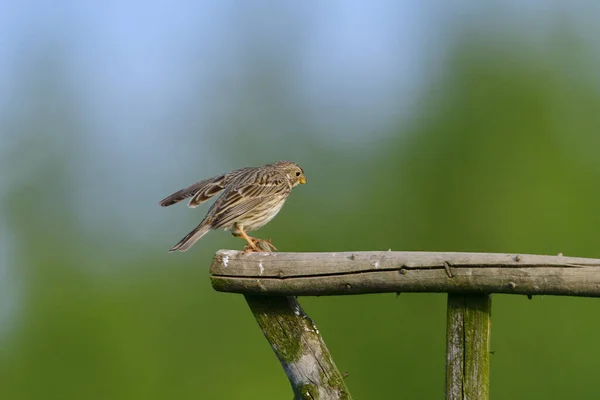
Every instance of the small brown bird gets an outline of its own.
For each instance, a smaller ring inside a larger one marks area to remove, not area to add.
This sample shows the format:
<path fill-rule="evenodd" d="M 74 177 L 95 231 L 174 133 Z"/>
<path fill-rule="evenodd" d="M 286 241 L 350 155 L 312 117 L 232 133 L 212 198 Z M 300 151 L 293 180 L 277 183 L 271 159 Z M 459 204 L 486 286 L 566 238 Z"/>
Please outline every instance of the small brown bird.
<path fill-rule="evenodd" d="M 200 224 L 173 247 L 169 251 L 185 251 L 210 230 L 222 228 L 232 231 L 233 236 L 245 239 L 248 243 L 245 249 L 251 249 L 258 252 L 256 244 L 260 239 L 248 236 L 247 232 L 258 230 L 276 216 L 284 204 L 292 189 L 299 184 L 307 183 L 303 169 L 293 162 L 287 161 L 280 161 L 259 167 L 251 167 L 235 170 L 225 174 L 203 180 L 172 194 L 161 201 L 159 205 L 166 207 L 189 198 L 188 206 L 194 208 L 222 191 L 224 192 L 210 208 L 207 214 Z M 276 249 L 270 242 L 266 241 L 271 248 Z"/>

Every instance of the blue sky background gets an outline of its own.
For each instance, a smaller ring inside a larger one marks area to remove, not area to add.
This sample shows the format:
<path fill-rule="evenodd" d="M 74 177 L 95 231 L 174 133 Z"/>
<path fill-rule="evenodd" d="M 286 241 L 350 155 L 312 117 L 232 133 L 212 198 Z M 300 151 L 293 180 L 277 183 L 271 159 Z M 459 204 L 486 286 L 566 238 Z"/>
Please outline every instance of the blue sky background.
<path fill-rule="evenodd" d="M 285 142 L 289 136 L 317 139 L 321 146 L 343 149 L 361 147 L 366 152 L 382 142 L 392 126 L 407 124 L 420 116 L 419 102 L 445 71 L 448 54 L 462 36 L 497 36 L 498 47 L 532 43 L 540 55 L 555 45 L 552 33 L 563 23 L 578 36 L 589 59 L 598 61 L 599 5 L 593 2 L 503 1 L 480 3 L 465 1 L 377 1 L 366 3 L 338 1 L 278 2 L 207 1 L 203 2 L 109 1 L 100 3 L 69 1 L 5 1 L 0 3 L 0 117 L 3 122 L 0 137 L 3 163 L 23 139 L 20 127 L 27 124 L 32 109 L 77 109 L 78 125 L 71 136 L 39 129 L 36 135 L 49 139 L 60 153 L 60 140 L 78 140 L 79 164 L 69 172 L 77 184 L 73 188 L 81 223 L 95 230 L 121 220 L 134 239 L 148 240 L 144 232 L 158 228 L 174 216 L 163 215 L 150 221 L 144 217 L 153 201 L 132 210 L 111 199 L 112 193 L 120 193 L 124 200 L 134 202 L 137 197 L 154 198 L 198 178 L 249 163 L 257 164 L 292 155 L 265 151 L 233 164 L 215 145 L 220 139 L 244 134 L 245 125 L 260 129 Z M 4 166 L 0 182 L 6 193 L 12 180 L 24 180 L 36 174 L 40 160 L 22 159 Z M 52 102 L 35 97 L 45 79 L 54 82 Z M 565 68 L 576 69 L 583 65 L 565 59 Z M 285 113 L 290 109 L 295 111 L 297 127 Z M 155 182 L 137 187 L 134 182 Z M 265 87 L 256 91 L 256 82 Z"/>

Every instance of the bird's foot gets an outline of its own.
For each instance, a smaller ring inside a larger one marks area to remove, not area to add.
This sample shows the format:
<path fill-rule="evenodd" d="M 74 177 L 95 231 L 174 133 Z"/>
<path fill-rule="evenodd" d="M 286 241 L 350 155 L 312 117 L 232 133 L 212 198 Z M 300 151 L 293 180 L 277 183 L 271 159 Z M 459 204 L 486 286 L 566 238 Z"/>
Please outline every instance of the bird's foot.
<path fill-rule="evenodd" d="M 260 240 L 260 242 L 266 244 L 266 246 L 271 250 L 269 251 L 273 251 L 277 252 L 279 250 L 272 244 L 271 239 L 263 239 L 265 240 Z"/>
<path fill-rule="evenodd" d="M 242 251 L 245 254 L 253 252 L 260 252 L 260 250 L 256 245 L 255 243 L 251 244 L 250 243 L 246 245 L 245 245 Z"/>
<path fill-rule="evenodd" d="M 260 251 L 269 252 L 278 251 L 278 249 L 272 244 L 270 239 L 263 240 L 258 238 L 252 237 L 252 242 L 246 245 L 243 250 L 244 253 L 255 252 L 262 252 Z"/>

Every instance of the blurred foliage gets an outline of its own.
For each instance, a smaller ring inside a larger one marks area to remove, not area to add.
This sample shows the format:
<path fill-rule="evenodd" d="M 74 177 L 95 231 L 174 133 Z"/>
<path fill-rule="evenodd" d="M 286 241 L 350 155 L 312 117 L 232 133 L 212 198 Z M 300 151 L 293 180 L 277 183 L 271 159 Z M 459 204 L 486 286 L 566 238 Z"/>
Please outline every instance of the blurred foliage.
<path fill-rule="evenodd" d="M 295 145 L 294 158 L 305 168 L 309 184 L 296 190 L 281 214 L 258 234 L 273 238 L 281 251 L 405 250 L 519 252 L 598 257 L 595 231 L 600 221 L 598 211 L 600 161 L 587 155 L 589 147 L 597 148 L 600 95 L 586 74 L 571 75 L 560 62 L 568 48 L 547 56 L 497 48 L 484 41 L 462 40 L 439 79 L 430 84 L 411 123 L 402 120 L 374 149 L 325 149 L 308 137 L 279 137 L 275 143 Z M 201 242 L 185 254 L 166 254 L 166 250 L 187 231 L 158 246 L 149 231 L 147 243 L 132 252 L 117 224 L 109 238 L 83 231 L 73 210 L 73 176 L 81 163 L 76 136 L 77 102 L 55 105 L 55 89 L 42 85 L 25 119 L 12 125 L 24 139 L 12 156 L 15 165 L 35 163 L 35 173 L 22 174 L 10 182 L 8 202 L 1 212 L 13 235 L 17 262 L 10 271 L 21 284 L 22 304 L 0 346 L 0 399 L 255 399 L 290 398 L 289 383 L 241 297 L 217 293 L 210 288 L 207 268 L 216 247 L 241 247 L 242 243 L 221 233 Z M 441 398 L 444 386 L 445 296 L 440 294 L 403 294 L 301 299 L 308 313 L 315 319 L 340 369 L 351 374 L 346 380 L 355 399 Z M 539 297 L 493 296 L 492 396 L 496 399 L 597 398 L 600 394 L 594 375 L 600 367 L 600 352 L 595 339 L 600 303 L 587 299 Z M 258 151 L 259 143 L 272 142 L 258 120 L 244 129 L 244 145 Z M 231 156 L 231 168 L 239 166 L 244 150 L 238 147 Z M 190 213 L 189 229 L 202 217 L 202 209 Z M 156 213 L 185 213 L 156 206 Z M 136 200 L 155 203 L 167 193 L 157 192 L 155 199 Z M 233 148 L 238 141 L 228 138 L 222 148 Z M 43 106 L 52 104 L 51 114 Z"/>

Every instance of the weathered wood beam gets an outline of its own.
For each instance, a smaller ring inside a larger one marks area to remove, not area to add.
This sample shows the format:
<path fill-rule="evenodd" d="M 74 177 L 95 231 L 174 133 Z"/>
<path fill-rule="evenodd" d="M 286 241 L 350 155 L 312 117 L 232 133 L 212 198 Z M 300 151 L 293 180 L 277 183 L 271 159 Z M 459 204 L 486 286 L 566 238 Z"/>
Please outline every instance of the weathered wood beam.
<path fill-rule="evenodd" d="M 491 316 L 491 297 L 487 294 L 448 294 L 447 317 L 446 373 L 446 387 L 445 391 L 447 400 L 484 400 L 489 399 L 490 330 Z"/>
<path fill-rule="evenodd" d="M 245 295 L 246 300 L 262 331 L 278 358 L 292 386 L 296 400 L 309 400 L 313 399 L 330 400 L 351 400 L 350 394 L 344 382 L 344 378 L 338 370 L 315 324 L 303 310 L 295 297 Z"/>
<path fill-rule="evenodd" d="M 393 292 L 501 293 L 533 295 L 560 295 L 600 297 L 600 259 L 518 254 L 417 252 L 396 252 L 392 251 L 327 253 L 246 253 L 230 250 L 220 250 L 213 259 L 211 265 L 211 279 L 213 287 L 219 291 L 249 294 L 274 295 L 336 295 Z"/>

